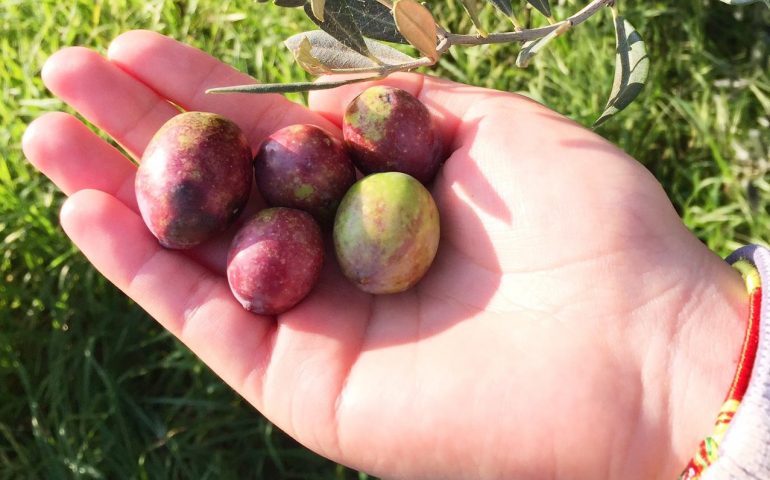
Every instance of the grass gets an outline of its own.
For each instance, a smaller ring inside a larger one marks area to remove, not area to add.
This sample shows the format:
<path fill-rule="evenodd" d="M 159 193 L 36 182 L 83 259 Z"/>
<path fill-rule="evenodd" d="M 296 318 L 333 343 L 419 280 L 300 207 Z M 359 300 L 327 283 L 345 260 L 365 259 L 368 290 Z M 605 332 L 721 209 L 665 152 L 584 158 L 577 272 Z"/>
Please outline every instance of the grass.
<path fill-rule="evenodd" d="M 38 76 L 43 62 L 54 51 L 68 45 L 85 45 L 103 52 L 116 34 L 132 28 L 150 28 L 193 44 L 265 81 L 285 82 L 305 79 L 281 44 L 281 40 L 311 25 L 300 13 L 244 0 L 139 1 L 135 0 L 58 1 L 6 0 L 0 3 L 0 159 L 0 446 L 0 478 L 286 478 L 331 479 L 366 478 L 308 452 L 269 424 L 145 314 L 96 273 L 65 237 L 56 221 L 62 195 L 24 161 L 19 142 L 27 124 L 43 112 L 67 108 L 47 93 Z M 651 77 L 641 99 L 598 131 L 647 166 L 661 182 L 688 226 L 711 248 L 723 255 L 739 245 L 766 240 L 770 216 L 770 12 L 761 4 L 735 9 L 715 0 L 625 2 L 621 6 L 645 39 L 652 62 Z M 433 72 L 464 82 L 524 93 L 589 126 L 604 106 L 612 80 L 614 39 L 607 11 L 554 42 L 526 71 L 514 67 L 516 52 L 509 45 L 455 49 Z M 441 6 L 439 17 L 454 30 L 469 30 L 470 24 L 453 4 Z M 575 10 L 581 2 L 569 1 L 554 7 L 557 18 Z M 482 16 L 491 26 L 505 27 L 487 8 Z"/>

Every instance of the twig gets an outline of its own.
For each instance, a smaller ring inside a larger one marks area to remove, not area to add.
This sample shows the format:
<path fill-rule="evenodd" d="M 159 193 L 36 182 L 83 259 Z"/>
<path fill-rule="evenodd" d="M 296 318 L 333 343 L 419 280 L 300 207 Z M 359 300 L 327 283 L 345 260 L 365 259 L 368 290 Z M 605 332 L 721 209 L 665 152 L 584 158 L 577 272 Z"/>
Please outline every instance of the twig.
<path fill-rule="evenodd" d="M 420 67 L 432 65 L 436 63 L 432 58 L 422 57 L 411 62 L 400 64 L 384 64 L 376 67 L 354 68 L 342 70 L 330 70 L 329 74 L 373 74 L 366 76 L 336 80 L 329 80 L 322 82 L 306 82 L 263 84 L 252 84 L 211 88 L 205 91 L 209 94 L 216 93 L 289 93 L 315 90 L 330 89 L 344 85 L 383 78 L 395 72 L 413 70 Z"/>
<path fill-rule="evenodd" d="M 444 52 L 454 45 L 478 45 L 502 43 L 523 42 L 535 40 L 543 37 L 560 27 L 565 23 L 569 23 L 572 26 L 579 24 L 587 20 L 602 8 L 608 5 L 614 4 L 614 0 L 594 0 L 581 10 L 565 20 L 548 26 L 520 31 L 499 33 L 491 33 L 485 37 L 457 34 L 447 32 L 444 37 L 445 41 L 439 41 L 438 54 L 446 53 Z"/>
<path fill-rule="evenodd" d="M 207 90 L 206 93 L 230 93 L 234 92 L 253 93 L 294 92 L 334 88 L 342 85 L 386 77 L 395 72 L 413 70 L 417 68 L 435 65 L 436 60 L 428 57 L 422 57 L 413 61 L 400 64 L 381 64 L 378 58 L 372 59 L 380 64 L 369 67 L 338 69 L 330 69 L 323 73 L 334 74 L 372 74 L 359 77 L 335 81 L 317 82 L 300 82 L 284 84 L 256 84 L 214 88 Z M 558 35 L 570 27 L 584 22 L 605 6 L 613 6 L 616 0 L 593 0 L 588 5 L 565 20 L 540 28 L 501 33 L 494 33 L 484 36 L 454 34 L 437 25 L 437 58 L 454 45 L 477 45 L 501 43 L 526 42 L 538 39 L 550 34 L 556 30 Z M 387 6 L 391 4 L 390 0 L 376 0 L 380 3 Z"/>

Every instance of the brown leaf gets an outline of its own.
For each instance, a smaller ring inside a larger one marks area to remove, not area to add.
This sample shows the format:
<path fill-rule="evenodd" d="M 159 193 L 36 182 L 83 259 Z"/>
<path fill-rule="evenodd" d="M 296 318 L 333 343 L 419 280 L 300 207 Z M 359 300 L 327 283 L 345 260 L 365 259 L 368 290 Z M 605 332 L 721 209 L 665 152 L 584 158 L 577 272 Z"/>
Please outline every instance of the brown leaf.
<path fill-rule="evenodd" d="M 417 49 L 425 56 L 435 61 L 438 59 L 437 46 L 437 29 L 435 21 L 429 10 L 419 3 L 414 0 L 396 0 L 393 6 L 393 13 L 396 25 L 399 31 L 408 42 Z"/>
<path fill-rule="evenodd" d="M 311 51 L 312 45 L 306 36 L 301 41 L 297 50 L 293 52 L 296 60 L 304 70 L 313 75 L 322 75 L 330 73 L 330 69 L 326 66 L 318 59 L 312 55 Z"/>

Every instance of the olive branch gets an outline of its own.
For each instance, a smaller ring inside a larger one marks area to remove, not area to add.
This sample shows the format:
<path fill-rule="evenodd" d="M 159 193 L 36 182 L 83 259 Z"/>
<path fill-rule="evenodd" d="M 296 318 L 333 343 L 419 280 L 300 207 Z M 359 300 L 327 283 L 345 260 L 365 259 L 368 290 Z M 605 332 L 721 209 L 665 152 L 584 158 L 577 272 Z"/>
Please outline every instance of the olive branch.
<path fill-rule="evenodd" d="M 547 19 L 549 25 L 525 30 L 513 11 L 512 0 L 458 0 L 474 25 L 475 33 L 465 34 L 451 32 L 438 23 L 427 6 L 414 0 L 273 0 L 279 7 L 300 8 L 320 29 L 294 34 L 284 42 L 302 68 L 312 75 L 323 76 L 320 81 L 267 84 L 255 84 L 213 88 L 206 93 L 282 93 L 329 89 L 353 83 L 383 78 L 393 73 L 433 66 L 451 47 L 509 43 L 521 43 L 516 63 L 520 67 L 525 68 L 535 55 L 556 38 L 589 19 L 606 7 L 612 12 L 616 41 L 615 75 L 609 98 L 603 112 L 593 125 L 598 126 L 629 105 L 641 92 L 647 78 L 650 64 L 644 42 L 631 23 L 620 14 L 615 0 L 592 0 L 581 9 L 563 20 L 554 19 L 549 0 L 527 0 L 528 5 Z M 480 1 L 491 3 L 499 13 L 510 20 L 514 30 L 500 33 L 488 33 L 480 21 L 478 13 Z M 411 45 L 420 53 L 420 57 L 412 57 L 392 47 L 388 43 Z M 720 0 L 738 6 L 762 1 L 770 7 L 770 0 Z M 269 0 L 256 0 L 263 4 Z"/>

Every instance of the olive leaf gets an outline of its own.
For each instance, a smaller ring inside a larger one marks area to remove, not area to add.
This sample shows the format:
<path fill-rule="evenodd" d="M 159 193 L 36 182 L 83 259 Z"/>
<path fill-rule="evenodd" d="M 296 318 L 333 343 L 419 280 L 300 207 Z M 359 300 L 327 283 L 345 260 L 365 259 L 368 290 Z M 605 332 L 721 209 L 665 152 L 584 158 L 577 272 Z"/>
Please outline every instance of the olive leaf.
<path fill-rule="evenodd" d="M 361 31 L 365 36 L 373 39 L 398 43 L 407 44 L 408 43 L 399 32 L 392 14 L 391 9 L 381 3 L 377 0 L 348 0 L 348 4 L 350 9 L 353 13 Z"/>
<path fill-rule="evenodd" d="M 628 21 L 613 12 L 616 35 L 616 58 L 615 77 L 609 100 L 602 115 L 594 122 L 594 127 L 598 126 L 630 104 L 639 94 L 643 88 L 648 74 L 650 61 L 646 51 L 645 45 L 640 35 Z"/>
<path fill-rule="evenodd" d="M 527 2 L 545 16 L 551 18 L 552 14 L 549 2 L 548 0 L 527 0 Z"/>
<path fill-rule="evenodd" d="M 366 69 L 374 68 L 379 65 L 369 57 L 362 55 L 358 52 L 351 49 L 327 33 L 321 30 L 315 30 L 296 34 L 287 39 L 284 43 L 292 52 L 302 67 L 312 74 L 318 74 L 311 70 L 320 69 L 319 65 L 329 71 L 348 71 L 356 69 Z M 368 50 L 381 63 L 387 65 L 399 65 L 414 62 L 413 58 L 385 44 L 371 40 L 365 39 Z"/>
<path fill-rule="evenodd" d="M 761 2 L 765 3 L 769 8 L 770 6 L 770 0 L 720 0 L 724 3 L 731 5 L 746 5 Z"/>
<path fill-rule="evenodd" d="M 377 0 L 347 0 L 347 6 L 363 36 L 377 40 L 406 44 L 409 44 L 398 31 L 393 17 L 390 8 L 382 4 Z M 305 14 L 317 25 L 321 26 L 321 22 L 313 13 L 311 6 L 309 4 L 305 6 Z"/>
<path fill-rule="evenodd" d="M 307 37 L 303 37 L 297 49 L 292 51 L 296 60 L 304 70 L 313 75 L 322 75 L 331 73 L 331 68 L 326 65 L 312 54 L 312 46 Z"/>
<path fill-rule="evenodd" d="M 486 0 L 492 4 L 500 11 L 510 19 L 514 26 L 515 30 L 521 30 L 522 26 L 519 22 L 514 13 L 511 4 L 511 0 Z"/>
<path fill-rule="evenodd" d="M 488 33 L 482 24 L 478 15 L 478 10 L 476 0 L 460 0 L 466 12 L 469 16 L 476 29 L 481 37 L 487 37 Z"/>
<path fill-rule="evenodd" d="M 416 48 L 426 57 L 431 58 L 434 62 L 438 59 L 437 46 L 437 27 L 433 16 L 427 8 L 414 0 L 396 0 L 393 6 L 393 15 L 398 30 L 409 43 Z"/>
<path fill-rule="evenodd" d="M 365 56 L 369 56 L 368 47 L 351 11 L 349 9 L 347 0 L 325 0 L 324 5 L 324 19 L 318 22 L 318 26 L 348 47 Z M 312 6 L 305 4 L 305 10 L 311 18 L 316 18 L 312 13 Z"/>
<path fill-rule="evenodd" d="M 313 15 L 319 19 L 322 23 L 324 20 L 324 16 L 325 0 L 310 0 L 310 4 Z"/>
<path fill-rule="evenodd" d="M 252 93 L 256 94 L 273 93 L 293 93 L 304 92 L 312 90 L 323 90 L 336 88 L 340 86 L 383 78 L 379 75 L 368 75 L 354 78 L 348 78 L 341 80 L 327 80 L 320 82 L 300 82 L 284 83 L 262 84 L 255 84 L 213 88 L 206 90 L 206 94 L 233 93 Z"/>
<path fill-rule="evenodd" d="M 511 4 L 511 0 L 486 0 L 492 4 L 504 14 L 510 17 L 513 13 L 512 5 Z"/>
<path fill-rule="evenodd" d="M 530 59 L 554 39 L 567 31 L 571 28 L 571 22 L 562 22 L 559 26 L 543 37 L 530 41 L 524 43 L 516 61 L 516 65 L 521 68 L 525 68 L 529 65 Z"/>
<path fill-rule="evenodd" d="M 274 4 L 281 7 L 290 7 L 290 8 L 303 6 L 307 0 L 274 0 Z M 259 0 L 260 2 L 264 3 L 269 0 Z"/>

